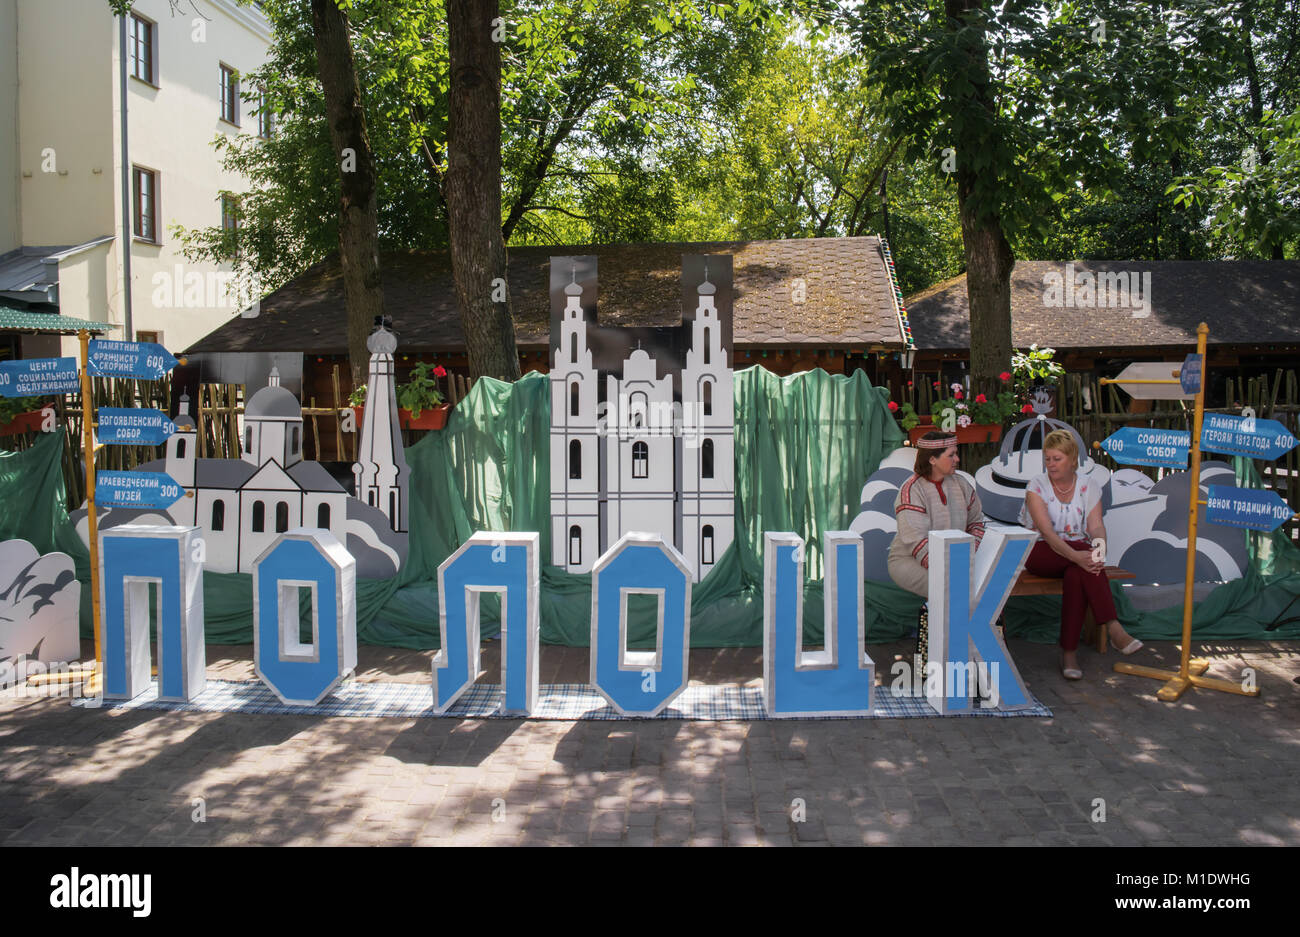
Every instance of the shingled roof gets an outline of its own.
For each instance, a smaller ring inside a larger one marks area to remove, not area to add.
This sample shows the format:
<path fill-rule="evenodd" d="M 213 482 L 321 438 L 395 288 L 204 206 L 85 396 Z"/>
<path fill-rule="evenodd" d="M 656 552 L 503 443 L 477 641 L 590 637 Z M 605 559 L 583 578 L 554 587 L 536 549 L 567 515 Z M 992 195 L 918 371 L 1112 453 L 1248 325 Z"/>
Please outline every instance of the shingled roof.
<path fill-rule="evenodd" d="M 1035 343 L 1061 349 L 1095 349 L 1109 347 L 1196 345 L 1198 323 L 1207 322 L 1212 345 L 1261 344 L 1300 345 L 1300 261 L 1164 261 L 1160 262 L 1018 261 L 1011 277 L 1012 343 L 1020 348 Z M 942 282 L 907 299 L 908 318 L 918 351 L 969 349 L 970 331 L 965 275 Z M 1073 297 L 1050 294 L 1058 276 L 1062 285 L 1072 275 L 1077 283 L 1090 274 L 1094 282 L 1121 273 L 1139 276 L 1144 300 L 1148 274 L 1150 286 L 1148 316 L 1134 317 L 1135 305 L 1109 307 L 1095 300 L 1088 302 L 1076 285 Z M 1083 299 L 1079 304 L 1050 305 L 1053 300 Z"/>
<path fill-rule="evenodd" d="M 547 349 L 550 315 L 548 288 L 550 257 L 595 254 L 599 264 L 598 320 L 605 325 L 644 326 L 672 325 L 681 321 L 680 263 L 683 254 L 730 254 L 733 258 L 733 343 L 735 347 L 835 346 L 897 350 L 904 346 L 894 293 L 879 237 L 857 237 L 761 241 L 519 247 L 509 249 L 509 280 L 517 343 L 521 349 Z M 309 351 L 318 354 L 347 353 L 341 268 L 335 255 L 264 298 L 257 319 L 236 318 L 191 346 L 188 353 L 223 352 Z M 403 351 L 458 351 L 464 348 L 447 252 L 386 252 L 381 258 L 385 307 L 401 337 Z M 796 304 L 794 284 L 802 278 L 807 296 Z"/>

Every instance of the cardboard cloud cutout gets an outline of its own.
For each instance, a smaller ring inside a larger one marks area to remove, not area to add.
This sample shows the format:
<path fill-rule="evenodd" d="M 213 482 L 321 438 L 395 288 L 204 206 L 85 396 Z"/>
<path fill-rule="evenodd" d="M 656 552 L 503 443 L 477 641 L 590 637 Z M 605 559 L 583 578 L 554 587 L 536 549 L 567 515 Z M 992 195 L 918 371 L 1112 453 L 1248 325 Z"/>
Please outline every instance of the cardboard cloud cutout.
<path fill-rule="evenodd" d="M 1101 481 L 1103 521 L 1107 532 L 1107 562 L 1135 573 L 1136 579 L 1124 588 L 1182 581 L 1185 572 L 1189 489 L 1185 471 L 1170 473 L 1157 482 L 1135 469 L 1122 469 L 1112 473 L 1101 466 L 1093 466 L 1087 476 Z M 862 536 L 866 556 L 864 573 L 867 580 L 890 583 L 886 555 L 897 529 L 892 505 L 899 489 L 910 475 L 916 450 L 904 446 L 888 455 L 862 488 L 860 511 L 849 528 Z M 1196 582 L 1218 582 L 1241 578 L 1248 564 L 1247 533 L 1243 529 L 1201 522 L 1198 526 Z M 966 479 L 975 485 L 989 520 L 1017 524 L 1025 492 L 999 483 L 999 493 L 990 493 L 987 465 Z M 1210 459 L 1201 463 L 1201 498 L 1207 497 L 1209 484 L 1234 484 L 1232 465 Z M 1031 450 L 1022 455 L 1025 466 L 1041 473 L 1041 451 Z"/>
<path fill-rule="evenodd" d="M 18 539 L 0 542 L 0 661 L 26 658 L 46 662 L 67 662 L 81 659 L 78 627 L 81 587 L 75 576 L 74 561 L 65 553 L 40 554 L 30 542 Z"/>

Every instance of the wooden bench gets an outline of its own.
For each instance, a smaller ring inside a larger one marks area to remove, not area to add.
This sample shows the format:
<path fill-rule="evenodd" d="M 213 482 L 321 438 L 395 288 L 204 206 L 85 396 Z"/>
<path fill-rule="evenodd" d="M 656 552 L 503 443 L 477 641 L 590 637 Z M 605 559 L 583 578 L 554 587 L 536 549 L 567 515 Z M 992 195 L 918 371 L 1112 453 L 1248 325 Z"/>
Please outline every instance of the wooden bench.
<path fill-rule="evenodd" d="M 1063 577 L 1042 577 L 1023 571 L 1009 596 L 1063 595 Z M 1107 644 L 1107 630 L 1098 627 L 1090 608 L 1086 613 L 1082 639 L 1084 643 L 1094 644 L 1099 653 L 1105 653 Z M 1116 566 L 1106 566 L 1106 574 L 1109 580 L 1136 579 L 1136 574 Z"/>

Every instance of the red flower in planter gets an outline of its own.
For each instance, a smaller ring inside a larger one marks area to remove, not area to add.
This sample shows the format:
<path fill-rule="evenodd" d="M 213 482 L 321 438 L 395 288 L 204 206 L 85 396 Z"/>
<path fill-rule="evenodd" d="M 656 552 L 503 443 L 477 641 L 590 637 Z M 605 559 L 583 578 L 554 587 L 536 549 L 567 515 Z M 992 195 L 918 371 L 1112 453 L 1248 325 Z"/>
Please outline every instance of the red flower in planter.
<path fill-rule="evenodd" d="M 939 388 L 940 384 L 941 383 L 937 380 L 933 382 L 932 386 L 935 388 Z"/>
<path fill-rule="evenodd" d="M 964 399 L 963 392 L 959 390 L 954 392 L 954 396 L 956 400 L 960 400 Z"/>
<path fill-rule="evenodd" d="M 892 412 L 898 410 L 898 404 L 893 401 L 889 401 L 888 405 L 888 409 Z"/>
<path fill-rule="evenodd" d="M 1020 412 L 1025 413 L 1029 413 L 1033 411 L 1032 405 L 1028 404 L 1022 405 L 1022 407 Z"/>
<path fill-rule="evenodd" d="M 999 375 L 999 379 L 1004 383 L 1011 380 L 1012 376 L 1010 372 L 1003 372 Z"/>
<path fill-rule="evenodd" d="M 987 402 L 985 394 L 980 393 L 975 398 L 975 402 L 982 404 Z"/>
<path fill-rule="evenodd" d="M 434 367 L 433 372 L 434 376 L 440 378 L 444 377 L 448 374 L 445 368 L 439 365 Z"/>

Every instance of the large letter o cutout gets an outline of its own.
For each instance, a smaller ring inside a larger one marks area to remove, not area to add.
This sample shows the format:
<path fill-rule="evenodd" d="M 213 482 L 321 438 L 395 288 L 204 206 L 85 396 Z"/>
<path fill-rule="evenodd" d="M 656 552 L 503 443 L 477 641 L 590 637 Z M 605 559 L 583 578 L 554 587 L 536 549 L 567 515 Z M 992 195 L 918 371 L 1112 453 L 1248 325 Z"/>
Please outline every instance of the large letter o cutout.
<path fill-rule="evenodd" d="M 255 668 L 258 676 L 287 705 L 314 706 L 339 684 L 345 674 L 356 668 L 355 559 L 328 530 L 298 528 L 282 534 L 256 561 L 253 571 Z M 306 643 L 300 639 L 299 588 L 311 589 L 312 640 Z"/>
<path fill-rule="evenodd" d="M 627 533 L 597 561 L 592 571 L 591 684 L 622 715 L 655 717 L 686 688 L 689 663 L 690 609 L 692 578 L 683 556 L 657 534 Z M 659 609 L 655 651 L 629 651 L 627 645 L 626 595 L 649 594 L 658 597 Z"/>

